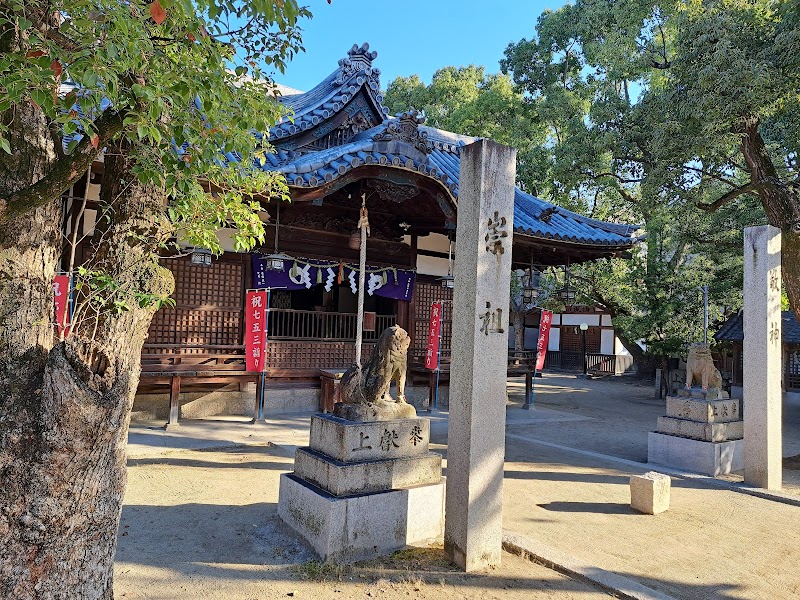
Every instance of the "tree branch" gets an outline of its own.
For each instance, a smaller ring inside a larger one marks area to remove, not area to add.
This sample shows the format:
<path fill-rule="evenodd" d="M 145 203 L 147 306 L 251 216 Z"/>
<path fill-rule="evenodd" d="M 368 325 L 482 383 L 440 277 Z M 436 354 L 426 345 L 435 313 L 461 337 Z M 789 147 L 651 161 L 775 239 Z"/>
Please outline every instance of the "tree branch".
<path fill-rule="evenodd" d="M 119 112 L 106 111 L 93 122 L 98 138 L 94 146 L 89 136 L 85 135 L 72 153 L 58 160 L 47 174 L 31 186 L 17 191 L 6 197 L 0 197 L 0 222 L 8 221 L 47 203 L 56 198 L 83 175 L 91 165 L 101 149 L 123 129 L 124 115 Z"/>
<path fill-rule="evenodd" d="M 714 212 L 722 206 L 735 199 L 741 195 L 758 191 L 766 187 L 766 183 L 756 183 L 750 182 L 750 183 L 732 190 L 722 196 L 712 203 L 697 203 L 697 207 L 707 212 Z"/>

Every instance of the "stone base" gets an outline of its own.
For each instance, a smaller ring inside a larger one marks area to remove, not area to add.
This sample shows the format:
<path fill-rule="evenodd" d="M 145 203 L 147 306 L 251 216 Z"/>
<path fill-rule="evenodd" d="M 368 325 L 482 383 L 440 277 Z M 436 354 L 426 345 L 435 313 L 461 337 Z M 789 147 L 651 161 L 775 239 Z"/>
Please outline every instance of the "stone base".
<path fill-rule="evenodd" d="M 682 419 L 707 423 L 717 423 L 741 421 L 741 399 L 701 400 L 683 397 L 667 396 L 666 401 L 666 410 L 667 416 Z"/>
<path fill-rule="evenodd" d="M 648 435 L 648 462 L 673 468 L 714 476 L 726 474 L 744 469 L 744 441 L 740 439 L 721 442 L 712 442 L 696 440 L 651 431 Z"/>
<path fill-rule="evenodd" d="M 744 434 L 744 421 L 739 421 L 720 423 L 706 423 L 671 417 L 663 416 L 657 418 L 657 432 L 665 434 L 689 438 L 701 441 L 720 442 L 743 439 Z"/>
<path fill-rule="evenodd" d="M 337 497 L 377 492 L 441 482 L 441 456 L 433 453 L 418 456 L 386 459 L 352 463 L 342 463 L 309 448 L 298 448 L 295 457 L 295 475 L 303 480 L 319 487 Z"/>
<path fill-rule="evenodd" d="M 677 396 L 710 401 L 715 400 L 728 399 L 729 397 L 728 393 L 715 387 L 710 387 L 705 390 L 701 387 L 693 386 L 690 388 L 679 388 L 677 391 Z"/>
<path fill-rule="evenodd" d="M 411 545 L 423 546 L 443 541 L 445 486 L 443 478 L 438 483 L 406 489 L 342 498 L 336 498 L 290 474 L 283 474 L 280 478 L 278 513 L 282 520 L 309 542 L 323 561 L 330 562 L 347 563 L 387 554 Z"/>
<path fill-rule="evenodd" d="M 334 415 L 342 419 L 357 422 L 367 422 L 417 418 L 415 407 L 407 402 L 392 402 L 378 401 L 373 403 L 349 403 L 339 402 L 334 405 Z"/>
<path fill-rule="evenodd" d="M 311 421 L 309 446 L 314 450 L 341 462 L 347 463 L 422 455 L 427 454 L 429 448 L 430 420 L 422 418 L 404 419 L 385 421 L 363 422 L 351 421 L 328 415 L 312 415 Z"/>

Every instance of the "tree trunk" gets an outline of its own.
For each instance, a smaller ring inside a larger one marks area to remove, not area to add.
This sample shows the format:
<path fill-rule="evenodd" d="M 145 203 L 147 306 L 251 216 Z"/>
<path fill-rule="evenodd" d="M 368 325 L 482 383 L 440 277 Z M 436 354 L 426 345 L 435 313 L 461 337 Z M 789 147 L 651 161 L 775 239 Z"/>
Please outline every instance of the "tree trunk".
<path fill-rule="evenodd" d="M 796 182 L 784 183 L 780 178 L 759 132 L 759 122 L 755 120 L 742 126 L 742 153 L 749 168 L 752 182 L 764 186 L 759 188 L 758 194 L 766 213 L 769 224 L 782 230 L 782 274 L 785 289 L 796 318 L 800 321 L 800 188 Z"/>
<path fill-rule="evenodd" d="M 655 374 L 655 370 L 662 361 L 661 357 L 656 356 L 649 354 L 643 350 L 639 344 L 624 335 L 616 330 L 616 335 L 629 353 L 633 356 L 637 371 L 637 377 L 641 379 L 646 379 L 653 378 Z"/>
<path fill-rule="evenodd" d="M 120 314 L 102 313 L 77 324 L 65 342 L 54 345 L 52 282 L 60 250 L 59 200 L 1 226 L 3 259 L 0 263 L 0 312 L 5 326 L 0 330 L 0 485 L 0 596 L 5 599 L 89 599 L 112 598 L 113 557 L 125 483 L 125 447 L 131 406 L 138 382 L 141 350 L 154 311 L 152 307 L 140 308 L 130 294 L 130 310 Z M 126 188 L 123 180 L 130 179 L 127 162 L 119 156 L 106 156 L 102 193 L 113 220 L 96 239 L 92 268 L 101 268 L 129 289 L 170 293 L 173 283 L 167 271 L 158 266 L 151 247 L 141 245 L 141 236 L 160 228 L 163 196 L 134 183 Z"/>
<path fill-rule="evenodd" d="M 513 310 L 511 312 L 515 334 L 515 351 L 524 351 L 524 329 L 525 311 Z"/>

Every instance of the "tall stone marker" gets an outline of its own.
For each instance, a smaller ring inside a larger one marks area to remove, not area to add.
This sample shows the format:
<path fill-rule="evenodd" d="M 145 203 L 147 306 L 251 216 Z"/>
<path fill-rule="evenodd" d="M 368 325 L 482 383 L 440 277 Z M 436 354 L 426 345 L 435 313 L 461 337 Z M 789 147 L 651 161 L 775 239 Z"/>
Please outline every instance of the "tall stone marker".
<path fill-rule="evenodd" d="M 515 150 L 488 140 L 481 140 L 462 148 L 456 244 L 455 286 L 453 304 L 453 325 L 445 525 L 445 548 L 452 561 L 467 572 L 500 563 L 502 546 L 502 494 L 504 455 L 508 320 L 514 204 Z"/>
<path fill-rule="evenodd" d="M 768 489 L 780 489 L 782 485 L 782 400 L 781 377 L 782 353 L 781 318 L 781 229 L 769 226 L 745 228 L 744 241 L 744 342 L 743 365 L 744 461 L 745 483 Z"/>

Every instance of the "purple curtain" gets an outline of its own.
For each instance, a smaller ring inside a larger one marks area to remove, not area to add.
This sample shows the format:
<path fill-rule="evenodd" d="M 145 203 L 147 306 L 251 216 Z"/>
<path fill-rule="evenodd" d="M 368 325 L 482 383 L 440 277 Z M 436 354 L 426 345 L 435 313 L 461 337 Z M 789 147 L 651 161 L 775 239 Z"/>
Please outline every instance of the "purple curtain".
<path fill-rule="evenodd" d="M 339 263 L 334 261 L 314 260 L 312 265 L 301 259 L 284 262 L 283 270 L 279 271 L 266 269 L 266 257 L 252 253 L 253 288 L 280 288 L 290 290 L 309 289 L 317 285 L 323 285 L 328 292 L 338 281 Z M 365 280 L 367 294 L 380 296 L 410 302 L 412 298 L 415 278 L 415 272 L 411 270 L 386 268 L 367 265 L 367 272 Z M 357 293 L 358 270 L 345 265 L 343 269 L 343 284 L 349 284 L 351 292 Z"/>

